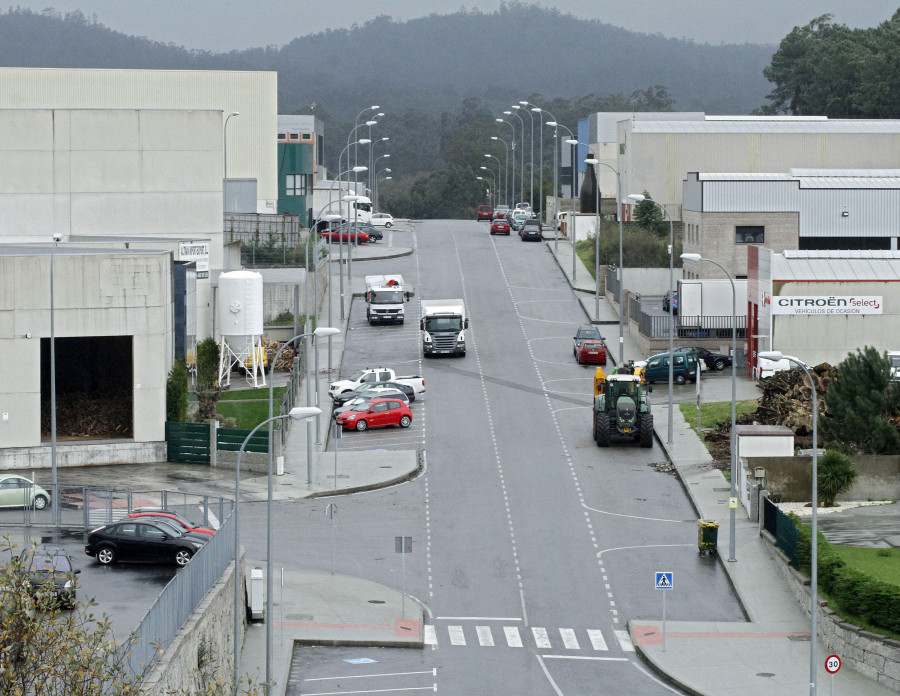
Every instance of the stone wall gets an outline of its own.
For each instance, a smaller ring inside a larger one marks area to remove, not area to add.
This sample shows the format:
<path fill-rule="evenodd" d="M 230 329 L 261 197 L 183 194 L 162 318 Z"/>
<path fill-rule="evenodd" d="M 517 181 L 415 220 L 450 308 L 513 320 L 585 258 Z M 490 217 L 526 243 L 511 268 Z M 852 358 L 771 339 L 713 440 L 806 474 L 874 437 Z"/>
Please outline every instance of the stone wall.
<path fill-rule="evenodd" d="M 896 691 L 900 691 L 900 641 L 890 639 L 868 631 L 844 621 L 828 607 L 826 601 L 818 600 L 817 628 L 819 637 L 829 651 L 839 655 L 844 665 Z M 809 579 L 792 567 L 787 558 L 777 547 L 774 538 L 767 532 L 761 531 L 762 538 L 767 542 L 766 547 L 776 560 L 783 575 L 806 616 L 810 616 L 810 600 Z"/>
<path fill-rule="evenodd" d="M 809 502 L 812 481 L 810 472 L 811 456 L 795 456 L 793 457 L 759 457 L 747 458 L 749 471 L 760 466 L 766 469 L 765 487 L 772 497 L 784 502 Z M 857 481 L 849 490 L 838 496 L 838 500 L 897 500 L 900 496 L 900 456 L 853 456 L 853 461 L 858 473 Z"/>

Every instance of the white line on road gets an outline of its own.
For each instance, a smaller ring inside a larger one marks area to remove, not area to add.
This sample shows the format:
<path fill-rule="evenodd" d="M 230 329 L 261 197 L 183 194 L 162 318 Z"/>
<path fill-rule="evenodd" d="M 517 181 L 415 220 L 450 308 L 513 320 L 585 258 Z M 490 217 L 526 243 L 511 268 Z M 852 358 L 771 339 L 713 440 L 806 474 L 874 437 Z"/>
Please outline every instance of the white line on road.
<path fill-rule="evenodd" d="M 511 647 L 523 647 L 522 639 L 518 627 L 504 627 L 504 631 L 508 646 Z"/>
<path fill-rule="evenodd" d="M 591 656 L 551 655 L 550 655 L 545 654 L 539 657 L 550 659 L 562 659 L 579 660 L 602 661 L 608 661 L 625 662 L 629 661 L 628 658 L 607 657 Z"/>
<path fill-rule="evenodd" d="M 547 631 L 545 628 L 537 627 L 533 627 L 532 631 L 537 648 L 552 648 Z"/>
<path fill-rule="evenodd" d="M 463 626 L 449 626 L 448 631 L 451 643 L 451 645 L 466 645 L 466 642 L 462 627 Z"/>
<path fill-rule="evenodd" d="M 439 616 L 434 620 L 440 620 L 467 621 L 471 620 L 482 621 L 521 621 L 521 618 L 507 617 L 461 617 Z"/>
<path fill-rule="evenodd" d="M 424 644 L 429 645 L 437 645 L 437 638 L 436 633 L 435 626 L 430 624 L 424 625 Z"/>
<path fill-rule="evenodd" d="M 592 644 L 594 650 L 599 651 L 605 651 L 609 649 L 600 630 L 592 629 L 588 629 L 587 633 Z"/>
<path fill-rule="evenodd" d="M 357 675 L 348 675 L 333 677 L 309 678 L 303 680 L 306 682 L 352 679 L 383 677 L 406 676 L 428 674 L 436 677 L 436 669 L 431 669 L 433 670 L 393 673 Z"/>
<path fill-rule="evenodd" d="M 476 626 L 476 632 L 480 646 L 494 646 L 494 641 L 490 627 L 486 626 Z"/>
<path fill-rule="evenodd" d="M 577 637 L 574 630 L 569 628 L 560 628 L 559 631 L 564 647 L 569 650 L 579 650 L 580 646 L 578 642 Z"/>
<path fill-rule="evenodd" d="M 634 652 L 635 650 L 628 631 L 622 630 L 616 630 L 614 632 L 621 649 L 625 652 Z"/>

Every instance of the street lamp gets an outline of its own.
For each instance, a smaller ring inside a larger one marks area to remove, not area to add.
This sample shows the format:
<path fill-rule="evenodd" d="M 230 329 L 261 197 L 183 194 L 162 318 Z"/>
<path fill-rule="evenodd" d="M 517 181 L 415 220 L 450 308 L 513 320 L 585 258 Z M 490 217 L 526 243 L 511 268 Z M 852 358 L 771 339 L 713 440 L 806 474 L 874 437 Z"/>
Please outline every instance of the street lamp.
<path fill-rule="evenodd" d="M 392 170 L 389 168 L 383 168 L 376 172 L 375 181 L 375 187 L 374 191 L 375 195 L 375 209 L 380 211 L 379 202 L 379 176 L 382 172 L 386 172 L 391 173 Z M 390 176 L 385 178 L 391 178 Z"/>
<path fill-rule="evenodd" d="M 758 358 L 774 361 L 787 360 L 795 364 L 802 369 L 810 384 L 812 396 L 812 481 L 811 506 L 812 510 L 811 531 L 812 535 L 811 546 L 810 610 L 811 614 L 810 644 L 810 696 L 816 696 L 817 680 L 817 660 L 816 656 L 817 646 L 817 547 L 818 451 L 817 426 L 818 416 L 816 387 L 806 364 L 794 356 L 783 355 L 780 351 L 763 351 L 758 353 Z"/>
<path fill-rule="evenodd" d="M 539 144 L 540 142 L 539 161 L 539 204 L 541 208 L 541 214 L 544 218 L 545 204 L 543 194 L 543 113 L 542 108 L 532 105 L 531 111 L 539 113 L 541 126 L 539 130 L 540 135 Z"/>
<path fill-rule="evenodd" d="M 737 360 L 736 341 L 737 298 L 734 280 L 731 275 L 723 265 L 718 262 L 695 253 L 682 253 L 681 259 L 698 262 L 707 261 L 719 267 L 726 275 L 731 283 L 733 299 L 732 328 L 732 362 L 731 433 L 730 439 L 731 453 L 731 466 L 730 519 L 731 528 L 730 535 L 729 562 L 736 562 L 735 551 L 735 522 L 736 508 L 734 504 L 736 495 L 736 484 L 738 475 L 737 466 L 736 437 L 735 433 L 736 421 L 736 364 Z M 699 363 L 697 367 L 699 375 Z"/>
<path fill-rule="evenodd" d="M 522 147 L 521 148 L 520 184 L 520 199 L 524 201 L 524 180 L 525 164 L 524 160 L 525 154 L 525 150 L 524 146 L 525 142 L 524 119 L 521 118 L 516 111 L 503 111 L 504 115 L 515 115 L 520 122 L 522 135 L 521 140 Z M 511 107 L 517 109 L 520 107 Z"/>
<path fill-rule="evenodd" d="M 511 207 L 514 207 L 516 195 L 515 183 L 516 179 L 515 170 L 516 166 L 515 141 L 515 125 L 501 118 L 496 118 L 495 121 L 499 123 L 507 125 L 511 128 L 512 136 L 510 149 L 512 153 L 512 183 L 509 192 L 512 203 Z M 503 112 L 507 114 L 512 112 Z"/>
<path fill-rule="evenodd" d="M 529 194 L 530 205 L 533 211 L 533 188 L 534 166 L 533 132 L 534 128 L 533 117 L 531 113 L 528 109 L 523 110 L 529 117 L 531 121 L 530 154 L 530 196 Z M 518 110 L 522 110 L 522 108 L 527 106 L 528 102 L 526 101 L 520 101 L 518 105 L 513 105 L 512 108 Z"/>
<path fill-rule="evenodd" d="M 224 174 L 223 178 L 228 179 L 227 170 L 227 129 L 229 120 L 234 116 L 238 116 L 241 114 L 235 111 L 230 113 L 225 120 L 223 130 L 223 144 Z"/>
<path fill-rule="evenodd" d="M 577 219 L 577 212 L 575 209 L 575 190 L 576 168 L 575 164 L 576 158 L 577 146 L 582 143 L 575 138 L 571 131 L 568 131 L 571 137 L 564 141 L 572 147 L 571 155 L 572 171 L 572 185 L 571 189 L 572 199 L 573 227 L 572 239 L 573 253 L 573 259 L 572 280 L 575 281 L 577 264 L 575 224 L 574 224 Z"/>
<path fill-rule="evenodd" d="M 239 640 L 241 621 L 240 583 L 241 574 L 239 566 L 240 554 L 240 536 L 239 515 L 240 493 L 240 463 L 247 444 L 260 428 L 275 421 L 290 418 L 294 420 L 309 419 L 322 411 L 315 407 L 295 407 L 287 414 L 271 417 L 258 425 L 246 436 L 239 449 L 236 462 L 235 473 L 234 530 L 234 570 L 233 673 L 235 696 L 238 690 L 240 651 L 241 645 Z M 272 600 L 273 593 L 272 584 L 272 574 L 271 533 L 272 529 L 271 518 L 272 491 L 271 480 L 271 460 L 270 458 L 269 471 L 270 482 L 268 499 L 267 560 L 267 597 L 266 616 L 267 628 L 266 651 L 266 693 L 271 694 L 272 632 L 273 623 Z"/>
<path fill-rule="evenodd" d="M 494 199 L 496 195 L 497 190 L 497 186 L 496 177 L 493 171 L 489 168 L 485 166 L 480 166 L 479 168 L 487 172 L 491 175 L 492 185 L 494 192 L 490 197 L 490 202 L 493 208 L 494 204 Z"/>
<path fill-rule="evenodd" d="M 499 182 L 501 181 L 501 177 L 502 167 L 499 158 L 493 155 L 489 154 L 485 154 L 485 158 L 491 158 L 495 159 L 498 163 L 497 178 L 498 185 L 497 190 L 498 191 L 497 196 L 497 200 L 496 202 L 499 206 L 499 199 L 500 201 L 499 192 Z"/>
<path fill-rule="evenodd" d="M 673 341 L 675 329 L 674 311 L 670 308 L 669 335 L 669 370 L 668 399 L 669 403 L 667 444 L 673 444 L 673 378 L 674 370 Z M 669 278 L 669 289 L 674 292 L 674 229 L 672 219 L 666 208 L 656 201 L 641 194 L 628 194 L 628 198 L 637 202 L 641 202 L 645 200 L 651 201 L 657 205 L 669 220 L 670 230 L 669 243 L 670 269 Z M 697 367 L 699 379 L 699 364 Z"/>
<path fill-rule="evenodd" d="M 57 446 L 57 418 L 56 395 L 55 324 L 55 290 L 54 286 L 55 266 L 55 257 L 57 246 L 63 235 L 55 232 L 52 237 L 52 246 L 50 250 L 50 370 L 51 447 L 51 482 L 52 486 L 51 507 L 51 519 L 54 527 L 58 527 L 60 522 L 59 494 L 58 487 Z"/>
<path fill-rule="evenodd" d="M 489 200 L 492 200 L 491 187 L 490 189 L 491 184 L 489 182 L 487 191 L 489 198 Z M 478 176 L 477 175 L 476 180 L 482 181 L 486 181 L 483 176 Z M 481 167 L 481 169 L 486 169 L 483 167 Z"/>
<path fill-rule="evenodd" d="M 595 320 L 599 321 L 599 247 L 600 225 L 600 190 L 596 167 L 600 162 L 595 158 L 586 158 L 585 163 L 594 166 L 594 175 L 597 182 L 595 201 Z"/>
<path fill-rule="evenodd" d="M 496 136 L 490 136 L 491 140 L 502 142 L 504 144 L 505 152 L 505 168 L 504 179 L 505 183 L 504 190 L 504 203 L 508 205 L 509 201 L 508 199 L 509 189 L 509 150 L 508 145 L 505 140 Z"/>
<path fill-rule="evenodd" d="M 359 124 L 359 120 L 362 115 L 368 111 L 376 112 L 380 109 L 380 105 L 374 105 L 365 108 L 358 113 L 354 120 L 354 127 L 348 137 L 348 145 L 351 138 L 359 126 L 364 124 Z M 358 163 L 358 150 L 354 146 L 354 164 Z M 348 155 L 348 170 L 349 168 L 349 153 Z M 340 158 L 339 160 L 339 169 L 340 167 Z"/>

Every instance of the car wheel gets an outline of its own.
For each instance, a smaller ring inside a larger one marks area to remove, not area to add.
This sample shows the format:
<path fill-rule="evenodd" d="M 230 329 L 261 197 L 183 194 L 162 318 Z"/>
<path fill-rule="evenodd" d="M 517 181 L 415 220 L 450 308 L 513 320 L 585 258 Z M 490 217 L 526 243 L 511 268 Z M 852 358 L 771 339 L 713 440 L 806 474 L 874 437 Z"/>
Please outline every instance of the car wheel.
<path fill-rule="evenodd" d="M 392 227 L 392 223 L 388 222 L 386 224 L 385 222 L 385 227 L 389 228 Z"/>
<path fill-rule="evenodd" d="M 38 495 L 34 497 L 33 504 L 34 509 L 38 510 L 42 510 L 46 508 L 48 502 L 48 498 L 42 495 Z"/>
<path fill-rule="evenodd" d="M 682 385 L 686 383 L 686 379 L 684 375 L 683 374 L 679 374 L 674 376 L 674 382 L 677 384 Z"/>
<path fill-rule="evenodd" d="M 178 549 L 175 554 L 175 562 L 177 565 L 182 567 L 188 564 L 191 559 L 193 554 L 190 550 L 186 549 Z"/>
<path fill-rule="evenodd" d="M 360 431 L 364 431 L 367 430 L 368 426 L 367 422 L 364 420 L 359 420 L 356 424 L 355 426 L 356 430 Z"/>
<path fill-rule="evenodd" d="M 399 424 L 401 428 L 408 428 L 411 423 L 411 419 L 408 415 L 404 415 L 399 419 Z"/>
<path fill-rule="evenodd" d="M 723 371 L 726 365 L 725 360 L 721 358 L 715 360 L 714 367 L 717 371 Z"/>
<path fill-rule="evenodd" d="M 113 548 L 109 546 L 103 546 L 98 550 L 96 558 L 101 565 L 109 565 L 115 562 L 117 558 L 117 554 Z"/>

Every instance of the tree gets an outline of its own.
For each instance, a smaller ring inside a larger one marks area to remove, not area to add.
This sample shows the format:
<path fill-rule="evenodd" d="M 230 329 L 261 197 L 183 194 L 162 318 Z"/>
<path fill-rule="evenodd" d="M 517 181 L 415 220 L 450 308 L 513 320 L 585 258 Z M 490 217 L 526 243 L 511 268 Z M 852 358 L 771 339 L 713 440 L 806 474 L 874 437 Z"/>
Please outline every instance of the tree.
<path fill-rule="evenodd" d="M 826 441 L 843 443 L 850 450 L 865 454 L 900 454 L 900 430 L 897 425 L 900 414 L 900 383 L 890 380 L 890 361 L 885 354 L 880 354 L 874 347 L 868 346 L 850 355 L 837 366 L 837 376 L 825 392 L 826 416 L 820 420 Z"/>
<path fill-rule="evenodd" d="M 211 336 L 197 344 L 197 377 L 195 387 L 195 392 L 198 398 L 199 406 L 197 417 L 198 422 L 204 422 L 216 417 L 216 409 L 218 400 L 222 392 L 222 388 L 218 381 L 219 353 L 219 346 Z"/>
<path fill-rule="evenodd" d="M 188 372 L 185 363 L 180 360 L 176 360 L 168 376 L 166 387 L 166 417 L 167 421 L 182 422 L 187 421 L 188 401 Z"/>
<path fill-rule="evenodd" d="M 827 450 L 823 456 L 817 460 L 817 487 L 821 504 L 826 507 L 834 506 L 836 497 L 851 487 L 856 479 L 858 474 L 850 457 L 845 454 L 835 450 Z"/>
<path fill-rule="evenodd" d="M 658 234 L 662 234 L 666 229 L 664 225 L 665 217 L 660 205 L 652 199 L 649 192 L 645 190 L 642 192 L 645 199 L 641 201 L 634 207 L 633 214 L 633 218 L 640 228 Z"/>

